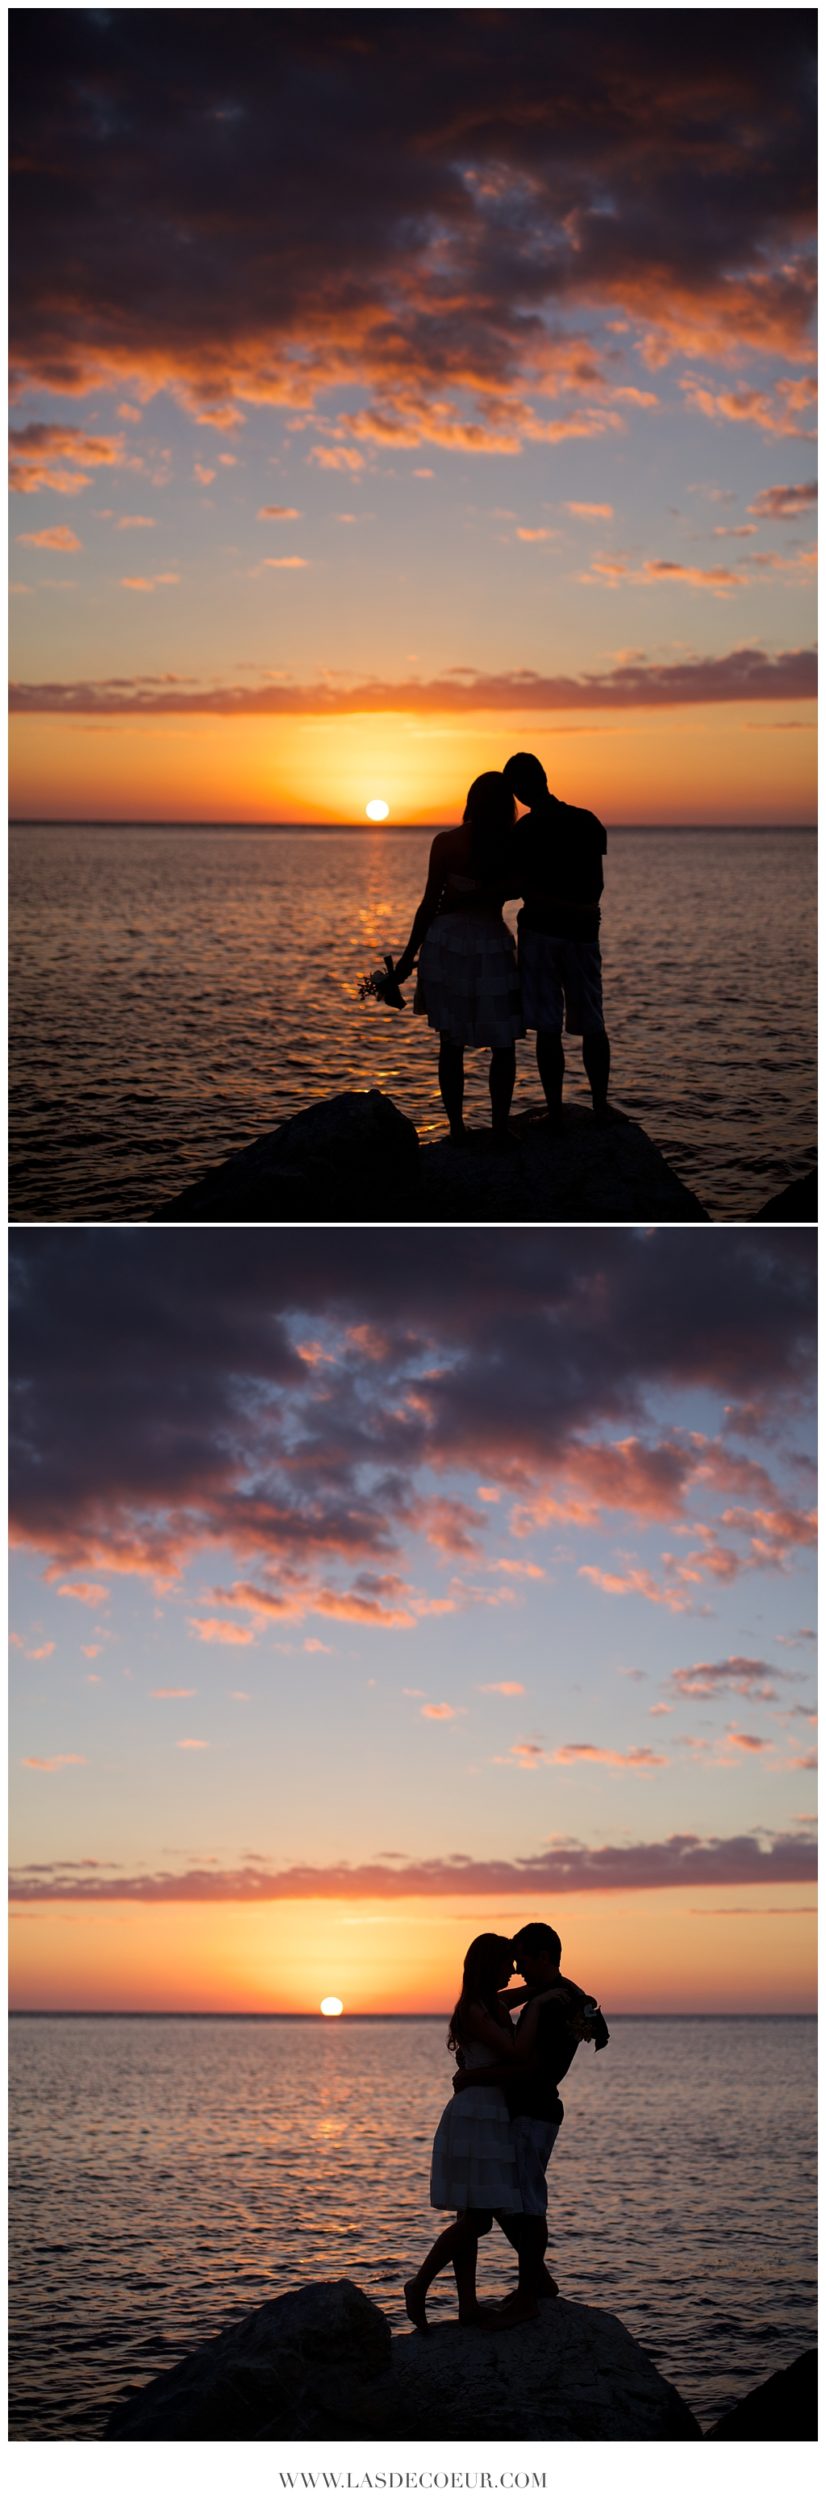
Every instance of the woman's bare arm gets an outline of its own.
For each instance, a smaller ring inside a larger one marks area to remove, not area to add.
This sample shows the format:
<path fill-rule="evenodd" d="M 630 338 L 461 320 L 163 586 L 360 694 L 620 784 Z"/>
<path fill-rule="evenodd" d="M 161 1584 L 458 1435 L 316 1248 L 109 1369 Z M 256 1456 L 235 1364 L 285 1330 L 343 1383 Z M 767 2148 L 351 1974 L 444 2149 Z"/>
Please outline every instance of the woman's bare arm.
<path fill-rule="evenodd" d="M 431 847 L 426 888 L 415 914 L 408 942 L 395 966 L 397 980 L 402 983 L 409 975 L 424 937 L 437 912 L 447 870 L 447 846 L 453 832 L 441 832 L 435 837 Z"/>

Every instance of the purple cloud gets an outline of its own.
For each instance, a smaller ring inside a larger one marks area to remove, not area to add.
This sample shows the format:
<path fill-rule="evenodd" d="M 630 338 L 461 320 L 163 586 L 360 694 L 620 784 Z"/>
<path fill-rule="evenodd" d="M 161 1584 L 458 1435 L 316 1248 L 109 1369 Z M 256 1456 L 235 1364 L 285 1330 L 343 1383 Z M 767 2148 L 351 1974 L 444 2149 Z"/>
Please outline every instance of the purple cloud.
<path fill-rule="evenodd" d="M 561 1896 L 568 1893 L 644 1891 L 678 1887 L 808 1884 L 816 1874 L 815 1846 L 797 1835 L 780 1833 L 771 1837 L 751 1835 L 705 1839 L 695 1834 L 676 1834 L 662 1841 L 591 1848 L 575 1841 L 519 1859 L 477 1860 L 461 1853 L 430 1860 L 401 1860 L 388 1854 L 370 1863 L 274 1866 L 256 1861 L 235 1869 L 214 1864 L 174 1871 L 90 1875 L 79 1864 L 59 1863 L 20 1867 L 11 1878 L 10 1899 L 17 1904 L 31 1901 L 252 1902 L 304 1899 L 396 1899 L 413 1896 L 446 1898 L 457 1893 L 485 1898 Z"/>

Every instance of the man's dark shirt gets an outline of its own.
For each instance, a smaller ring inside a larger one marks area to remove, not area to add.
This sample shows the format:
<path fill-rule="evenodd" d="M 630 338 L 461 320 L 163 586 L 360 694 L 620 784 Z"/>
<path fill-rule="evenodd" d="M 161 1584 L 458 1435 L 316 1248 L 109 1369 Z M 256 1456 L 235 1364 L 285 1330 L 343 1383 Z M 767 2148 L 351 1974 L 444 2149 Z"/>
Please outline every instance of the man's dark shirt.
<path fill-rule="evenodd" d="M 567 2073 L 579 2047 L 578 2037 L 571 2029 L 572 2021 L 581 2011 L 588 1994 L 571 1980 L 561 1976 L 560 1987 L 566 1995 L 564 2004 L 555 2000 L 540 2008 L 537 2035 L 532 2054 L 524 2069 L 508 2070 L 501 2081 L 511 2119 L 524 2114 L 550 2122 L 559 2122 L 563 2116 L 563 2107 L 557 2091 L 559 2080 Z M 601 2012 L 597 2020 L 596 2047 L 601 2049 L 610 2037 Z M 518 2031 L 515 2053 L 518 2060 Z"/>
<path fill-rule="evenodd" d="M 608 847 L 604 825 L 589 811 L 568 805 L 549 795 L 546 801 L 523 817 L 514 831 L 516 877 L 514 895 L 523 897 L 518 919 L 519 928 L 582 941 L 596 940 L 600 921 L 599 901 L 604 885 L 602 859 Z"/>

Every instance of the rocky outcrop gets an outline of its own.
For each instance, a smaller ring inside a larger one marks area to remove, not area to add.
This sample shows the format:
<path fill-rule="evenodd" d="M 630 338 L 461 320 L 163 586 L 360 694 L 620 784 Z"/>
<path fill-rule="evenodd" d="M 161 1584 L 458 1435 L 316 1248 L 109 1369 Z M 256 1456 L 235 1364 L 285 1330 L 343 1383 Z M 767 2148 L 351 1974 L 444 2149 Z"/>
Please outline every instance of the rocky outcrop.
<path fill-rule="evenodd" d="M 346 2281 L 308 2285 L 283 2295 L 234 2324 L 171 2370 L 125 2398 L 106 2428 L 109 2440 L 435 2441 L 676 2440 L 697 2438 L 701 2432 L 684 2402 L 614 2315 L 557 2299 L 543 2302 L 537 2323 L 497 2332 L 439 2322 L 425 2335 L 413 2331 L 393 2339 L 386 2319 L 357 2287 Z"/>
<path fill-rule="evenodd" d="M 154 1213 L 157 1221 L 571 1221 L 703 1221 L 709 1218 L 697 1198 L 683 1185 L 642 1129 L 614 1112 L 612 1123 L 597 1127 L 589 1110 L 574 1104 L 565 1109 L 562 1130 L 552 1134 L 540 1110 L 517 1118 L 505 1145 L 497 1145 L 489 1129 L 471 1130 L 458 1148 L 444 1138 L 420 1147 L 414 1126 L 385 1094 L 347 1092 L 308 1108 L 237 1153 Z"/>
<path fill-rule="evenodd" d="M 424 2436 L 435 2441 L 684 2440 L 699 2437 L 700 2430 L 690 2410 L 615 2315 L 560 2299 L 543 2301 L 537 2322 L 496 2333 L 444 2323 L 424 2335 L 413 2332 L 393 2341 L 391 2368 L 373 2389 L 370 2406 L 379 2423 L 375 2431 L 400 2440 Z"/>
<path fill-rule="evenodd" d="M 813 2348 L 803 2353 L 789 2367 L 778 2372 L 752 2391 L 710 2429 L 708 2438 L 741 2441 L 816 2441 L 818 2432 L 817 2351 Z"/>
<path fill-rule="evenodd" d="M 794 1223 L 805 1222 L 818 1222 L 818 1173 L 814 1168 L 800 1180 L 791 1184 L 767 1201 L 754 1218 L 760 1221 L 774 1221 Z"/>
<path fill-rule="evenodd" d="M 406 1219 L 416 1207 L 419 1193 L 419 1144 L 415 1128 L 386 1095 L 376 1091 L 343 1093 L 307 1108 L 230 1157 L 156 1212 L 152 1218 L 161 1221 L 364 1221 Z"/>
<path fill-rule="evenodd" d="M 237 2321 L 170 2370 L 125 2396 L 108 2424 L 107 2437 L 120 2440 L 234 2440 L 261 2438 L 334 2440 L 362 2431 L 350 2425 L 353 2400 L 390 2366 L 392 2334 L 383 2314 L 351 2281 L 315 2282 L 287 2292 Z"/>
<path fill-rule="evenodd" d="M 606 1125 L 597 1125 L 589 1108 L 573 1103 L 564 1108 L 562 1129 L 551 1132 L 543 1111 L 533 1110 L 514 1120 L 508 1141 L 499 1146 L 489 1130 L 470 1130 L 462 1146 L 454 1147 L 444 1138 L 422 1149 L 422 1218 L 433 1221 L 518 1220 L 604 1222 L 706 1221 L 708 1217 L 697 1197 L 682 1183 L 642 1128 L 615 1111 Z"/>

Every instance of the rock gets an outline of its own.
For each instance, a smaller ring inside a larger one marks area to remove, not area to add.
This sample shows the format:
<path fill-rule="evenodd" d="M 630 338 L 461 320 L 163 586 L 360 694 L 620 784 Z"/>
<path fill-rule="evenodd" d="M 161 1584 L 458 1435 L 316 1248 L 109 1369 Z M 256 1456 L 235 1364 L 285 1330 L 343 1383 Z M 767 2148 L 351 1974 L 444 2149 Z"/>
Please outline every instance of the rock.
<path fill-rule="evenodd" d="M 419 1146 L 415 1128 L 387 1096 L 376 1090 L 345 1093 L 312 1105 L 232 1156 L 158 1210 L 152 1219 L 192 1221 L 389 1220 L 405 1217 L 416 1207 L 419 1179 Z"/>
<path fill-rule="evenodd" d="M 817 2415 L 817 2350 L 810 2349 L 797 2358 L 789 2367 L 778 2372 L 752 2391 L 709 2430 L 706 2440 L 717 2438 L 739 2441 L 816 2441 L 818 2432 Z"/>
<path fill-rule="evenodd" d="M 329 2440 L 350 2434 L 351 2395 L 390 2364 L 391 2330 L 380 2310 L 349 2280 L 309 2283 L 260 2306 L 144 2387 L 133 2390 L 115 2410 L 105 2432 L 111 2440 L 248 2440 L 267 2434 L 286 2440 L 313 2437 Z M 324 2414 L 320 2428 L 317 2423 L 320 2403 Z"/>
<path fill-rule="evenodd" d="M 567 1105 L 561 1132 L 552 1135 L 538 1110 L 515 1119 L 511 1138 L 499 1148 L 488 1129 L 472 1130 L 458 1148 L 445 1138 L 420 1148 L 414 1126 L 385 1094 L 347 1092 L 310 1107 L 235 1154 L 153 1214 L 160 1221 L 584 1221 L 706 1221 L 708 1217 L 698 1199 L 681 1182 L 641 1128 L 614 1113 L 614 1123 L 598 1129 L 588 1108 Z"/>
<path fill-rule="evenodd" d="M 119 2405 L 105 2430 L 110 2440 L 428 2441 L 517 2440 L 689 2440 L 701 2434 L 692 2414 L 616 2316 L 559 2299 L 543 2303 L 537 2323 L 495 2333 L 437 2322 L 425 2337 L 414 2331 L 393 2339 L 383 2314 L 347 2280 L 293 2289 L 237 2323 Z"/>
<path fill-rule="evenodd" d="M 499 1147 L 489 1130 L 470 1131 L 463 1146 L 453 1147 L 447 1139 L 425 1147 L 421 1159 L 423 1219 L 437 1221 L 511 1220 L 564 1221 L 707 1221 L 709 1217 L 695 1195 L 681 1182 L 641 1127 L 612 1111 L 612 1123 L 598 1127 L 589 1108 L 570 1103 L 564 1107 L 562 1131 L 552 1134 L 541 1110 L 531 1111 L 513 1121 L 511 1136 Z"/>
<path fill-rule="evenodd" d="M 774 1196 L 763 1206 L 755 1217 L 757 1221 L 804 1222 L 818 1222 L 817 1186 L 818 1174 L 816 1168 L 808 1172 L 802 1179 L 791 1184 Z"/>
<path fill-rule="evenodd" d="M 376 2433 L 397 2441 L 424 2436 L 433 2441 L 686 2440 L 700 2436 L 700 2429 L 688 2407 L 615 2315 L 559 2298 L 543 2302 L 537 2322 L 498 2332 L 437 2323 L 426 2336 L 413 2332 L 394 2340 L 391 2369 L 370 2390 L 370 2405 Z"/>

